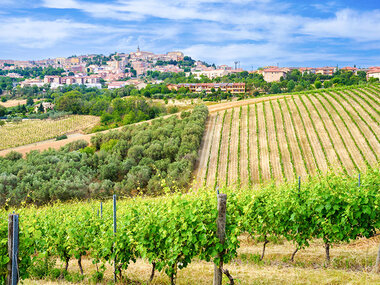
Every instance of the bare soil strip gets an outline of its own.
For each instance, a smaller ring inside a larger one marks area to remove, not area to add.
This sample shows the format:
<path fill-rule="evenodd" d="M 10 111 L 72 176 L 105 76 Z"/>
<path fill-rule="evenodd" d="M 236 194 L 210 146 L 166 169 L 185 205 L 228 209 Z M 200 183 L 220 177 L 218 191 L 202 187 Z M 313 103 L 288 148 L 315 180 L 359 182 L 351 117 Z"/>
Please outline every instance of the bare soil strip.
<path fill-rule="evenodd" d="M 340 92 L 335 92 L 342 98 L 343 98 L 342 102 L 351 113 L 355 112 L 356 115 L 360 118 L 370 131 L 374 137 L 377 143 L 380 144 L 380 142 L 379 138 L 377 134 L 374 130 L 378 130 L 378 124 L 373 120 L 372 120 L 371 116 L 365 108 L 358 103 L 360 101 L 355 101 L 356 99 L 355 97 L 351 97 L 348 95 L 344 93 Z M 351 107 L 347 108 L 347 106 L 348 105 Z"/>
<path fill-rule="evenodd" d="M 371 151 L 373 150 L 373 154 L 375 157 L 376 161 L 379 160 L 380 150 L 380 142 L 379 138 L 380 134 L 380 130 L 374 122 L 370 120 L 366 112 L 363 111 L 363 108 L 354 107 L 351 100 L 345 94 L 339 93 L 339 94 L 343 100 L 338 99 L 345 107 L 347 111 L 351 113 L 352 117 L 358 122 L 360 129 L 364 134 L 368 141 L 368 142 L 372 148 Z"/>
<path fill-rule="evenodd" d="M 289 101 L 289 100 L 284 99 L 281 101 L 285 104 L 287 112 L 289 115 L 293 133 L 294 133 L 296 141 L 297 141 L 298 150 L 299 150 L 302 162 L 302 164 L 300 160 L 298 163 L 303 165 L 303 169 L 305 170 L 306 175 L 310 175 L 310 169 L 307 163 L 307 160 L 306 155 L 302 146 L 301 140 L 300 137 L 300 129 L 297 128 L 298 126 L 295 121 L 294 118 L 296 115 L 296 111 L 293 115 L 292 109 L 289 106 L 294 104 L 293 101 Z"/>
<path fill-rule="evenodd" d="M 290 114 L 287 107 L 286 102 L 283 100 L 279 100 L 278 104 L 281 104 L 282 110 L 283 111 L 285 127 L 287 134 L 293 159 L 294 167 L 296 172 L 296 176 L 306 177 L 307 175 L 307 170 L 303 161 L 303 156 L 301 155 L 301 151 L 298 145 L 296 134 L 292 121 L 291 117 L 294 114 Z"/>
<path fill-rule="evenodd" d="M 309 148 L 312 153 L 314 152 L 313 158 L 315 167 L 318 165 L 318 169 L 322 171 L 327 171 L 328 167 L 328 161 L 324 154 L 325 149 L 323 151 L 324 146 L 320 142 L 318 138 L 319 135 L 314 127 L 314 122 L 310 120 L 309 116 L 308 116 L 304 106 L 298 96 L 293 98 L 294 105 L 297 109 L 298 106 L 297 114 L 300 121 L 304 123 L 305 127 L 303 131 L 305 135 L 301 140 L 305 146 L 305 151 Z"/>
<path fill-rule="evenodd" d="M 375 136 L 368 127 L 368 124 L 364 121 L 354 112 L 349 104 L 344 100 L 336 98 L 331 98 L 330 101 L 335 107 L 340 115 L 341 115 L 344 121 L 348 126 L 349 130 L 351 134 L 351 139 L 355 140 L 357 150 L 363 154 L 368 163 L 372 165 L 377 162 L 378 158 L 378 154 L 380 150 L 380 146 L 378 142 L 375 141 Z"/>
<path fill-rule="evenodd" d="M 203 184 L 203 180 L 205 176 L 207 167 L 207 163 L 210 151 L 210 149 L 212 146 L 212 136 L 216 118 L 217 114 L 216 113 L 214 114 L 210 114 L 208 118 L 206 123 L 205 130 L 200 147 L 197 166 L 196 167 L 197 171 L 196 172 L 194 184 L 197 188 L 201 187 Z"/>
<path fill-rule="evenodd" d="M 220 152 L 219 164 L 218 173 L 218 179 L 217 183 L 219 187 L 221 187 L 225 186 L 226 180 L 226 170 L 228 161 L 227 159 L 229 142 L 230 124 L 231 119 L 232 109 L 227 112 L 223 128 L 222 139 L 222 140 Z"/>
<path fill-rule="evenodd" d="M 231 140 L 230 151 L 230 161 L 228 179 L 228 184 L 230 185 L 234 185 L 237 183 L 238 175 L 237 170 L 238 172 L 238 161 L 237 163 L 238 155 L 238 143 L 239 121 L 239 108 L 235 108 L 234 113 L 232 119 Z"/>
<path fill-rule="evenodd" d="M 260 155 L 260 161 L 262 173 L 263 181 L 269 180 L 271 179 L 270 174 L 270 170 L 269 161 L 270 159 L 268 149 L 268 142 L 266 136 L 265 128 L 265 124 L 263 110 L 263 103 L 259 104 L 257 104 L 258 112 L 258 117 L 257 117 L 259 124 L 259 133 Z"/>
<path fill-rule="evenodd" d="M 278 152 L 278 145 L 276 137 L 276 128 L 274 124 L 276 120 L 276 119 L 273 118 L 272 105 L 276 103 L 275 101 L 270 101 L 269 103 L 265 104 L 266 116 L 268 132 L 268 138 L 270 150 L 270 161 L 272 166 L 274 179 L 278 180 L 279 181 L 283 181 L 284 178 L 282 172 L 281 166 L 281 162 L 280 160 L 281 156 Z M 278 128 L 277 126 L 277 130 L 278 132 Z"/>
<path fill-rule="evenodd" d="M 364 154 L 357 144 L 357 140 L 360 136 L 365 142 L 360 132 L 344 110 L 339 106 L 335 105 L 330 102 L 334 99 L 329 95 L 326 96 L 318 96 L 318 98 L 322 103 L 325 109 L 327 109 L 330 114 L 334 119 L 333 122 L 339 132 L 343 138 L 344 146 L 350 157 L 353 162 L 353 164 L 360 168 L 366 166 L 366 158 Z M 354 157 L 353 157 L 352 153 L 360 153 Z"/>
<path fill-rule="evenodd" d="M 293 167 L 291 161 L 290 153 L 289 152 L 284 129 L 283 124 L 280 107 L 279 108 L 279 104 L 276 100 L 272 102 L 273 106 L 276 120 L 278 140 L 279 145 L 281 153 L 282 161 L 284 169 L 285 174 L 285 178 L 288 180 L 293 180 L 294 178 Z M 276 148 L 276 153 L 277 151 L 277 146 Z"/>
<path fill-rule="evenodd" d="M 338 161 L 342 167 L 344 172 L 348 172 L 356 167 L 355 166 L 354 162 L 350 157 L 346 148 L 344 142 L 341 138 L 340 130 L 335 124 L 335 120 L 331 120 L 328 114 L 324 108 L 325 106 L 320 103 L 314 96 L 307 96 L 307 98 L 315 108 L 315 109 L 319 111 L 320 119 L 323 125 L 324 129 L 328 136 L 328 138 L 333 149 L 336 154 Z M 337 121 L 340 118 L 336 118 Z"/>
<path fill-rule="evenodd" d="M 363 106 L 363 107 L 367 108 L 367 109 L 375 118 L 379 118 L 380 114 L 380 113 L 379 109 L 374 106 L 374 105 L 365 93 L 360 90 L 348 90 L 345 92 L 353 94 L 358 100 L 362 102 Z M 379 122 L 377 119 L 377 123 L 379 124 Z"/>
<path fill-rule="evenodd" d="M 248 185 L 248 163 L 247 156 L 248 158 L 247 148 L 247 108 L 245 105 L 242 110 L 240 125 L 241 123 L 241 145 L 240 166 L 240 170 L 241 184 L 244 185 Z"/>
<path fill-rule="evenodd" d="M 317 135 L 319 143 L 324 151 L 327 162 L 328 167 L 333 167 L 338 169 L 342 169 L 337 156 L 329 138 L 325 130 L 323 123 L 316 110 L 311 104 L 309 100 L 303 96 L 298 97 L 302 104 L 302 109 L 306 112 L 303 114 L 310 113 L 310 121 L 313 126 L 314 130 Z"/>
<path fill-rule="evenodd" d="M 306 122 L 307 116 L 302 116 L 299 106 L 303 104 L 293 98 L 289 103 L 290 111 L 294 117 L 295 127 L 297 130 L 302 148 L 304 153 L 306 163 L 310 173 L 315 174 L 317 169 L 327 169 L 327 165 L 326 161 L 321 159 L 321 155 L 322 151 L 320 147 L 312 126 L 309 121 L 307 127 Z M 319 154 L 318 156 L 323 164 L 319 165 L 316 153 L 316 148 Z"/>
<path fill-rule="evenodd" d="M 212 150 L 211 148 L 209 167 L 206 183 L 206 185 L 210 187 L 214 185 L 215 177 L 215 173 L 217 162 L 217 157 L 219 144 L 219 140 L 221 132 L 223 116 L 223 112 L 218 114 L 219 115 L 217 119 L 215 127 L 215 131 L 213 135 L 212 144 Z"/>
<path fill-rule="evenodd" d="M 257 119 L 255 113 L 255 105 L 251 105 L 250 108 L 250 112 L 249 116 L 250 118 L 249 122 L 250 136 L 250 165 L 252 181 L 254 183 L 259 183 L 259 169 L 258 164 L 259 162 L 257 154 L 257 136 L 256 121 Z"/>
<path fill-rule="evenodd" d="M 373 103 L 378 107 L 376 108 L 380 108 L 380 103 L 377 99 L 377 93 L 374 91 L 370 89 L 366 88 L 363 88 L 359 90 L 356 90 L 362 93 L 368 98 L 369 98 L 371 102 L 372 100 L 372 104 Z"/>
<path fill-rule="evenodd" d="M 248 168 L 247 169 L 248 180 L 248 184 L 250 187 L 253 183 L 252 182 L 252 175 L 250 167 L 251 163 L 250 156 L 250 130 L 249 126 L 250 118 L 250 105 L 248 105 L 247 108 L 247 115 L 246 119 L 247 127 L 247 164 Z"/>

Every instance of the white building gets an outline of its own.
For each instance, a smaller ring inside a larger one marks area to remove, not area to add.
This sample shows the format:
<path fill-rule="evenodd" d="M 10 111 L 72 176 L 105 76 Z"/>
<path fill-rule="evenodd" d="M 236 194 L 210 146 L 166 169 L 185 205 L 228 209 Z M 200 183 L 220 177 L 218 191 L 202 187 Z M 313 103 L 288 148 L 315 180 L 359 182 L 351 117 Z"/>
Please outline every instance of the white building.
<path fill-rule="evenodd" d="M 222 69 L 215 69 L 215 70 L 197 71 L 193 71 L 192 74 L 193 74 L 195 78 L 200 79 L 202 75 L 207 77 L 210 79 L 216 78 L 217 77 L 221 77 L 230 74 L 231 72 L 230 70 Z"/>
<path fill-rule="evenodd" d="M 372 67 L 368 70 L 367 75 L 367 81 L 370 78 L 378 78 L 380 81 L 380 67 Z"/>

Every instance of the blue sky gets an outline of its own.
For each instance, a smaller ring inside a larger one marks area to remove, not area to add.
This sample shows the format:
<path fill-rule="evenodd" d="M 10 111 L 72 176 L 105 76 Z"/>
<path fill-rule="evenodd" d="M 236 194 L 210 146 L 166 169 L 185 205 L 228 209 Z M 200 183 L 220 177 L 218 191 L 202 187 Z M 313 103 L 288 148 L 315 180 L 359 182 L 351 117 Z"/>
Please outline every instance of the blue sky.
<path fill-rule="evenodd" d="M 194 58 L 204 60 L 210 63 L 233 65 L 233 61 L 240 61 L 242 66 L 247 69 L 268 65 L 293 66 L 356 65 L 361 67 L 380 65 L 380 0 L 338 0 L 334 1 L 266 0 L 119 0 L 111 1 L 89 0 L 0 0 L 0 59 L 37 59 L 93 53 L 132 52 L 139 45 L 142 50 L 163 53 L 174 50 L 180 50 Z"/>

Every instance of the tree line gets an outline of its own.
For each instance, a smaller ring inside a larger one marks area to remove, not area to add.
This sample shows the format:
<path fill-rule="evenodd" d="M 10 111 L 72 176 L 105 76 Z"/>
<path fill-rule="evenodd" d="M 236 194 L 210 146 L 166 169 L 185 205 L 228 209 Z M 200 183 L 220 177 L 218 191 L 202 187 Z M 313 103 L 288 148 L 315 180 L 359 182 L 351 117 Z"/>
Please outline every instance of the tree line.
<path fill-rule="evenodd" d="M 0 157 L 0 205 L 17 205 L 22 202 L 42 204 L 57 200 L 65 201 L 76 198 L 81 199 L 108 196 L 114 192 L 121 195 L 135 195 L 139 192 L 154 195 L 162 193 L 162 180 L 172 187 L 184 188 L 190 182 L 199 147 L 203 134 L 208 111 L 207 106 L 201 105 L 194 108 L 193 112 L 183 112 L 180 119 L 175 115 L 165 119 L 158 119 L 148 123 L 124 127 L 122 131 L 114 131 L 102 134 L 98 134 L 91 139 L 91 147 L 84 141 L 77 141 L 66 145 L 59 150 L 50 150 L 42 152 L 32 151 L 23 159 L 20 153 L 12 152 L 4 157 Z"/>

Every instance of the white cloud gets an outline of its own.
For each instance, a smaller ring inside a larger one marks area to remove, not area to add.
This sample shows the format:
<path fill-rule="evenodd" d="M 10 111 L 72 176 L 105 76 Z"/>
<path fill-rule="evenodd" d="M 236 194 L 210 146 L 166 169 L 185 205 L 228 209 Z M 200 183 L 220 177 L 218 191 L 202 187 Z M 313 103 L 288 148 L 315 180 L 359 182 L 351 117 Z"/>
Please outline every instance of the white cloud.
<path fill-rule="evenodd" d="M 239 60 L 243 66 L 247 67 L 253 64 L 256 66 L 280 63 L 287 63 L 292 62 L 301 64 L 306 61 L 312 61 L 332 59 L 336 59 L 339 57 L 337 54 L 320 52 L 311 52 L 295 51 L 284 46 L 270 43 L 265 44 L 238 44 L 216 45 L 203 45 L 205 44 L 194 45 L 184 49 L 185 53 L 195 58 L 198 58 L 220 64 L 224 63 L 232 65 L 235 60 Z"/>
<path fill-rule="evenodd" d="M 22 47 L 33 48 L 44 48 L 51 47 L 63 40 L 71 37 L 81 32 L 87 32 L 90 30 L 96 30 L 96 26 L 91 24 L 79 23 L 66 20 L 45 21 L 41 20 L 35 20 L 28 18 L 8 18 L 6 19 L 0 19 L 0 24 L 2 28 L 0 31 L 0 42 L 14 44 Z"/>
<path fill-rule="evenodd" d="M 337 12 L 335 17 L 326 19 L 311 19 L 302 27 L 301 32 L 313 36 L 321 38 L 342 38 L 360 41 L 380 41 L 380 10 L 376 10 L 369 12 L 360 12 L 349 9 L 345 9 Z"/>
<path fill-rule="evenodd" d="M 43 6 L 48 8 L 65 9 L 80 9 L 81 7 L 81 5 L 75 0 L 44 0 L 43 2 Z"/>
<path fill-rule="evenodd" d="M 17 18 L 0 20 L 3 28 L 0 32 L 0 43 L 10 43 L 24 47 L 42 48 L 55 46 L 59 43 L 71 41 L 75 44 L 82 45 L 89 44 L 92 49 L 118 51 L 134 50 L 138 43 L 146 50 L 162 52 L 183 47 L 185 52 L 194 57 L 217 63 L 232 63 L 235 59 L 259 65 L 287 62 L 301 62 L 315 60 L 343 60 L 338 49 L 343 46 L 336 39 L 347 39 L 351 45 L 343 48 L 359 49 L 366 46 L 378 51 L 380 19 L 380 11 L 362 12 L 347 9 L 339 11 L 324 18 L 314 18 L 300 13 L 296 7 L 281 0 L 233 0 L 227 1 L 215 0 L 122 0 L 95 2 L 89 0 L 42 0 L 42 7 L 60 9 L 74 9 L 82 12 L 98 24 L 80 23 L 75 20 L 38 20 Z M 335 11 L 339 6 L 337 1 L 330 1 L 323 5 L 317 4 L 312 8 L 327 12 Z M 100 19 L 110 20 L 104 25 Z M 304 4 L 310 9 L 312 4 Z M 355 59 L 354 55 L 349 59 Z"/>

